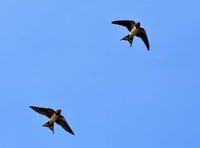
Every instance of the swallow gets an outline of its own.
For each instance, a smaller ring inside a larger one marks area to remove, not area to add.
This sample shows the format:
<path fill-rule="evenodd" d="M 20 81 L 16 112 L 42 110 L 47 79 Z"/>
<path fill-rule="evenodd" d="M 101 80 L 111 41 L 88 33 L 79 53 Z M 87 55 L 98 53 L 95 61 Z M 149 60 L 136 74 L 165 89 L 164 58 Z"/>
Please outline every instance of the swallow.
<path fill-rule="evenodd" d="M 119 20 L 115 21 L 112 21 L 112 24 L 115 24 L 124 26 L 129 30 L 129 34 L 121 39 L 121 40 L 125 40 L 129 42 L 130 44 L 130 48 L 132 45 L 134 36 L 140 37 L 143 41 L 148 51 L 149 49 L 150 51 L 150 47 L 146 32 L 145 33 L 145 29 L 140 27 L 140 22 L 136 22 L 132 20 Z"/>
<path fill-rule="evenodd" d="M 53 109 L 49 108 L 45 108 L 33 106 L 30 106 L 30 108 L 39 113 L 48 117 L 49 118 L 50 118 L 48 122 L 47 122 L 42 126 L 47 127 L 53 132 L 54 135 L 54 122 L 56 122 L 58 124 L 65 130 L 71 134 L 74 135 L 74 133 L 65 119 L 63 115 L 61 115 L 61 109 L 59 109 L 55 111 Z"/>

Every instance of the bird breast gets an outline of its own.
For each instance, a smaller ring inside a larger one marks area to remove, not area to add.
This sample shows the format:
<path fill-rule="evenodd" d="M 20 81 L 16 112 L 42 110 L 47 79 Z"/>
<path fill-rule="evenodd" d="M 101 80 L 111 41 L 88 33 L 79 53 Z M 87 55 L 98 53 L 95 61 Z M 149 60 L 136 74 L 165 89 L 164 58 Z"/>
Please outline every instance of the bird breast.
<path fill-rule="evenodd" d="M 59 116 L 54 113 L 50 119 L 50 121 L 55 122 L 57 119 L 58 117 Z"/>
<path fill-rule="evenodd" d="M 136 35 L 138 31 L 138 29 L 134 26 L 131 31 L 130 34 L 132 36 Z"/>

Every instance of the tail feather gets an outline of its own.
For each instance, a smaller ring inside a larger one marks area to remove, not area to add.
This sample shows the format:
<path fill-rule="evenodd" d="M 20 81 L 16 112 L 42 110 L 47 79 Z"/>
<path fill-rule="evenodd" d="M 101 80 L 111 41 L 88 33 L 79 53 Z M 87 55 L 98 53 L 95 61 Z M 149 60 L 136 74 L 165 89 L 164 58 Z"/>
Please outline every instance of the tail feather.
<path fill-rule="evenodd" d="M 130 36 L 128 33 L 128 35 L 122 38 L 121 40 L 125 40 L 129 42 L 130 44 L 130 48 L 132 46 L 133 38 L 133 36 Z"/>
<path fill-rule="evenodd" d="M 47 122 L 42 126 L 47 127 L 53 132 L 54 135 L 54 122 L 48 122 L 50 121 Z"/>

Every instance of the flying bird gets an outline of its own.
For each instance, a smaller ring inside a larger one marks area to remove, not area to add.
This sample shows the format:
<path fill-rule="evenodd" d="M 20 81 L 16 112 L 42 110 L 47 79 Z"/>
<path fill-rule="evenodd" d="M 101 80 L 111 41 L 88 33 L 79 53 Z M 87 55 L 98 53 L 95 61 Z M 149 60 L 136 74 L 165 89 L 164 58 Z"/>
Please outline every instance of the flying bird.
<path fill-rule="evenodd" d="M 30 108 L 39 113 L 48 117 L 49 118 L 51 119 L 42 126 L 47 127 L 54 133 L 54 122 L 56 122 L 58 124 L 64 129 L 68 132 L 72 134 L 73 136 L 74 134 L 74 133 L 65 119 L 63 115 L 61 115 L 61 110 L 59 109 L 55 111 L 53 109 L 49 108 L 45 108 L 33 106 L 30 106 Z"/>
<path fill-rule="evenodd" d="M 132 20 L 116 20 L 118 21 L 113 21 L 112 24 L 122 25 L 123 26 L 127 27 L 128 31 L 129 29 L 129 34 L 121 39 L 122 40 L 127 40 L 130 44 L 130 48 L 132 45 L 132 44 L 134 36 L 140 37 L 143 41 L 148 51 L 149 49 L 150 51 L 150 47 L 146 32 L 145 33 L 145 29 L 140 27 L 140 22 L 136 22 Z"/>

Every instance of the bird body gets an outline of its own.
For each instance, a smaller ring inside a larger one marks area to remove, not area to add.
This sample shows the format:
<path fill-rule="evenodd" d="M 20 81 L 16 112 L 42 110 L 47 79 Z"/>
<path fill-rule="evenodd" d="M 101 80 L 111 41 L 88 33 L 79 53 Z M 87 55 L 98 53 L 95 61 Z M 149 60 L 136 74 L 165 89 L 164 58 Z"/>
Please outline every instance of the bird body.
<path fill-rule="evenodd" d="M 121 39 L 122 40 L 127 40 L 130 44 L 130 48 L 132 45 L 132 44 L 134 36 L 140 37 L 143 41 L 145 45 L 147 48 L 147 50 L 150 50 L 150 47 L 146 32 L 145 33 L 145 29 L 140 27 L 140 22 L 135 23 L 135 21 L 129 20 L 116 20 L 118 21 L 113 21 L 112 24 L 122 25 L 123 26 L 127 27 L 128 31 L 129 29 L 129 34 Z"/>
<path fill-rule="evenodd" d="M 129 34 L 131 36 L 133 36 L 137 34 L 138 32 L 138 30 L 135 25 L 134 25 Z"/>
<path fill-rule="evenodd" d="M 53 109 L 49 108 L 45 108 L 33 106 L 30 106 L 30 108 L 39 113 L 48 117 L 49 119 L 50 120 L 43 125 L 43 126 L 48 127 L 49 127 L 50 131 L 51 129 L 54 134 L 54 123 L 56 122 L 58 124 L 64 129 L 68 132 L 72 134 L 73 136 L 74 134 L 74 133 L 65 119 L 64 116 L 61 115 L 61 110 L 59 109 L 55 111 Z"/>

